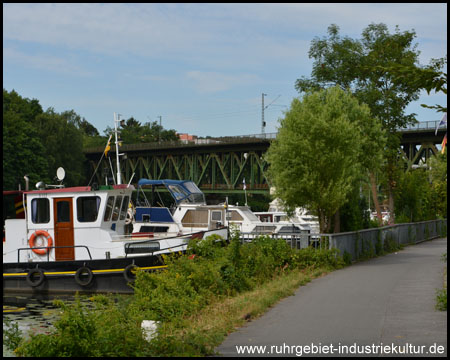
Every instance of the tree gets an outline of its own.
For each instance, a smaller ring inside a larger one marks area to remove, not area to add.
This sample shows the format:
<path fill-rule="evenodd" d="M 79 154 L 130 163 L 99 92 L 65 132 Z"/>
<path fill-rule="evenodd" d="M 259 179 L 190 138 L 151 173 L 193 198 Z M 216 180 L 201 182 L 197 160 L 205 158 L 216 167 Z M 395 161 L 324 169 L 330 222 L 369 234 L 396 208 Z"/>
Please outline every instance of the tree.
<path fill-rule="evenodd" d="M 22 98 L 18 93 L 13 90 L 8 93 L 4 88 L 3 93 L 3 190 L 10 190 L 17 189 L 19 185 L 24 182 L 23 177 L 27 174 L 32 185 L 47 176 L 47 161 L 44 147 L 39 138 L 39 134 L 37 129 L 33 123 L 33 119 L 43 112 L 41 107 L 36 99 L 31 100 Z"/>
<path fill-rule="evenodd" d="M 9 93 L 4 89 L 3 94 L 3 169 L 4 189 L 12 189 L 17 188 L 18 182 L 23 180 L 24 174 L 29 176 L 31 184 L 42 181 L 50 184 L 54 182 L 57 168 L 61 166 L 66 170 L 65 186 L 81 185 L 84 175 L 83 163 L 85 159 L 82 149 L 84 132 L 79 127 L 88 123 L 72 110 L 58 114 L 51 108 L 44 112 L 37 99 L 30 100 L 22 97 L 13 90 Z"/>
<path fill-rule="evenodd" d="M 155 121 L 142 124 L 137 120 L 132 117 L 130 117 L 124 124 L 120 130 L 120 138 L 125 144 L 148 143 L 162 141 L 178 141 L 179 139 L 174 129 L 166 130 Z M 108 136 L 113 134 L 114 130 L 108 126 L 104 133 Z"/>
<path fill-rule="evenodd" d="M 387 174 L 390 212 L 394 215 L 395 165 L 397 164 L 399 141 L 398 129 L 416 122 L 414 114 L 405 115 L 404 110 L 410 102 L 418 99 L 419 90 L 406 81 L 400 81 L 392 72 L 384 70 L 394 64 L 412 66 L 418 62 L 418 52 L 413 42 L 415 35 L 414 31 L 400 32 L 397 26 L 394 34 L 390 34 L 385 24 L 371 24 L 363 30 L 361 39 L 354 39 L 339 36 L 339 27 L 333 24 L 328 27 L 328 36 L 322 39 L 316 38 L 312 41 L 309 53 L 309 57 L 314 59 L 313 67 L 310 79 L 303 77 L 296 81 L 296 89 L 301 93 L 333 86 L 339 86 L 344 89 L 350 89 L 357 98 L 368 105 L 373 116 L 379 119 L 387 135 L 387 144 L 384 156 L 385 164 L 384 170 Z M 375 173 L 372 169 L 371 173 L 372 191 L 376 190 L 375 179 Z M 374 201 L 378 201 L 377 195 L 373 193 Z M 378 206 L 379 219 L 381 214 Z"/>
<path fill-rule="evenodd" d="M 441 71 L 447 63 L 447 55 L 443 58 L 435 59 L 431 59 L 430 64 L 426 66 L 422 67 L 412 64 L 414 65 L 393 64 L 387 67 L 377 66 L 375 70 L 392 73 L 395 81 L 401 83 L 409 83 L 410 88 L 417 90 L 425 89 L 429 95 L 431 91 L 447 93 L 447 72 Z M 434 109 L 438 112 L 447 112 L 447 107 L 438 104 L 431 106 L 425 104 L 421 104 L 422 107 Z"/>
<path fill-rule="evenodd" d="M 281 199 L 289 211 L 297 207 L 303 207 L 318 214 L 321 232 L 330 232 L 331 219 L 348 200 L 348 194 L 354 189 L 354 184 L 367 165 L 372 161 L 364 151 L 368 146 L 364 132 L 368 128 L 378 129 L 377 138 L 382 138 L 381 126 L 371 115 L 368 107 L 359 103 L 351 94 L 336 87 L 309 93 L 302 98 L 293 100 L 290 108 L 281 120 L 278 134 L 268 150 L 266 158 L 270 165 L 269 174 L 275 188 L 275 195 Z M 373 149 L 369 152 L 377 156 Z"/>
<path fill-rule="evenodd" d="M 76 123 L 73 119 L 74 112 L 70 111 L 64 112 L 60 114 L 55 112 L 53 108 L 49 108 L 43 113 L 36 117 L 35 121 L 38 125 L 39 137 L 44 145 L 48 164 L 46 181 L 54 182 L 57 168 L 64 167 L 66 174 L 64 181 L 65 186 L 77 186 L 81 184 L 84 179 L 84 173 L 83 164 L 85 157 L 82 150 L 83 142 L 83 134 L 81 130 L 77 128 Z"/>
<path fill-rule="evenodd" d="M 439 154 L 429 160 L 429 166 L 428 168 L 430 172 L 429 176 L 431 181 L 432 190 L 434 197 L 432 202 L 435 209 L 435 215 L 446 220 L 447 216 L 447 151 L 445 151 L 444 154 Z"/>
<path fill-rule="evenodd" d="M 19 184 L 25 183 L 23 178 L 26 174 L 30 180 L 30 184 L 34 184 L 46 178 L 48 166 L 44 148 L 39 138 L 37 130 L 18 113 L 11 111 L 7 111 L 3 113 L 3 190 L 9 190 L 18 189 Z"/>

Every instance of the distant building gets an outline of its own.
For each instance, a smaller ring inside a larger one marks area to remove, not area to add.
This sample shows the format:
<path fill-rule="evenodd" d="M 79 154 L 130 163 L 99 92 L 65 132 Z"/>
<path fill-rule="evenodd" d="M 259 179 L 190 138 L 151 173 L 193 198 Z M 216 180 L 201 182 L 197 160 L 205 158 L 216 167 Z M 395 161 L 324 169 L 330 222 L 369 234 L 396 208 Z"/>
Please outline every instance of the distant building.
<path fill-rule="evenodd" d="M 190 135 L 186 133 L 179 133 L 181 134 L 177 134 L 181 142 L 186 144 L 190 143 L 201 144 L 213 144 L 220 143 L 221 141 L 209 138 L 201 138 L 199 139 L 197 135 Z"/>
<path fill-rule="evenodd" d="M 179 139 L 184 143 L 195 142 L 196 139 L 197 141 L 197 136 L 195 135 L 190 135 L 186 133 L 180 133 L 182 134 L 178 134 Z"/>

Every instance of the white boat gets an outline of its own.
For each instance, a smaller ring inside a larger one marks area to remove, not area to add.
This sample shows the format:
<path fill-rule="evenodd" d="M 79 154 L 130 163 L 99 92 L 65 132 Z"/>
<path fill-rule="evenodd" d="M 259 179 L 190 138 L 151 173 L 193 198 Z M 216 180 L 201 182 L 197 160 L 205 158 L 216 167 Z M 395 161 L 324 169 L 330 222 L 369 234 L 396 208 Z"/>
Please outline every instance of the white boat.
<path fill-rule="evenodd" d="M 38 190 L 10 192 L 16 198 L 22 198 L 22 205 L 18 208 L 21 216 L 5 220 L 3 247 L 3 292 L 117 292 L 133 292 L 129 284 L 135 278 L 134 269 L 155 270 L 165 267 L 161 254 L 185 251 L 190 238 L 203 238 L 215 233 L 226 239 L 228 230 L 224 227 L 210 231 L 178 232 L 168 233 L 163 236 L 147 236 L 143 238 L 137 234 L 130 234 L 127 230 L 127 214 L 134 186 L 120 183 L 120 173 L 117 173 L 117 185 L 72 187 L 66 188 L 61 185 L 52 185 L 46 186 L 42 183 L 37 184 Z M 65 177 L 60 173 L 57 177 L 61 180 Z"/>
<path fill-rule="evenodd" d="M 236 224 L 241 231 L 249 231 L 260 222 L 248 208 L 243 206 L 231 206 L 226 204 L 214 205 L 207 205 L 203 193 L 192 180 L 172 180 L 168 179 L 156 180 L 140 179 L 138 183 L 137 205 L 133 212 L 133 234 L 143 236 L 147 234 L 154 237 L 190 233 L 201 231 L 210 231 L 222 228 L 226 225 Z M 161 198 L 161 189 L 170 193 L 173 203 L 165 207 Z M 151 190 L 151 200 L 145 193 L 146 188 Z"/>
<path fill-rule="evenodd" d="M 140 179 L 138 183 L 137 205 L 134 210 L 133 227 L 133 235 L 144 237 L 148 236 L 152 237 L 181 235 L 198 231 L 212 231 L 224 226 L 238 230 L 243 239 L 250 240 L 259 235 L 267 235 L 278 237 L 285 235 L 305 235 L 311 233 L 308 225 L 283 222 L 270 222 L 262 221 L 246 206 L 231 205 L 226 202 L 218 205 L 206 205 L 204 193 L 190 180 L 172 180 L 168 179 L 158 180 Z M 164 202 L 161 196 L 162 190 L 169 193 L 172 203 L 168 206 L 164 206 Z M 149 189 L 146 195 L 145 188 Z"/>
<path fill-rule="evenodd" d="M 290 216 L 284 210 L 281 203 L 279 199 L 275 199 L 270 203 L 268 211 L 264 212 L 256 212 L 254 213 L 262 222 L 273 223 L 286 226 L 292 225 L 297 226 L 302 229 L 309 230 L 310 234 L 320 234 L 320 229 L 319 222 L 317 217 L 309 213 L 306 209 L 300 208 L 296 208 L 293 214 Z"/>

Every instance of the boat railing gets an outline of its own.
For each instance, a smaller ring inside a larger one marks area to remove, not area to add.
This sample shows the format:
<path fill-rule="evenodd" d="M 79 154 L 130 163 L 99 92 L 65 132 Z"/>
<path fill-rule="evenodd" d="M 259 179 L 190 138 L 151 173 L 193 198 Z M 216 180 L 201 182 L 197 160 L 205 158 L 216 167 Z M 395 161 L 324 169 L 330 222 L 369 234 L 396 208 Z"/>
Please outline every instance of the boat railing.
<path fill-rule="evenodd" d="M 17 249 L 18 253 L 18 261 L 20 264 L 20 252 L 22 251 L 26 251 L 44 249 L 49 249 L 47 250 L 62 248 L 84 248 L 86 249 L 89 256 L 90 260 L 92 260 L 92 257 L 90 251 L 88 247 L 84 245 L 75 245 L 71 246 L 53 246 L 47 247 L 49 246 L 26 248 L 21 248 Z M 49 261 L 50 251 L 47 251 L 47 261 Z"/>
<path fill-rule="evenodd" d="M 196 235 L 202 234 L 205 232 L 201 231 L 196 233 L 179 235 L 169 237 L 159 238 L 151 238 L 143 240 L 137 240 L 129 242 L 124 245 L 125 251 L 125 257 L 128 257 L 128 254 L 133 254 L 152 253 L 169 249 L 175 249 L 185 247 L 187 246 L 187 241 Z M 186 242 L 178 245 L 173 245 L 163 249 L 160 248 L 161 240 L 173 240 L 176 239 L 185 240 Z"/>

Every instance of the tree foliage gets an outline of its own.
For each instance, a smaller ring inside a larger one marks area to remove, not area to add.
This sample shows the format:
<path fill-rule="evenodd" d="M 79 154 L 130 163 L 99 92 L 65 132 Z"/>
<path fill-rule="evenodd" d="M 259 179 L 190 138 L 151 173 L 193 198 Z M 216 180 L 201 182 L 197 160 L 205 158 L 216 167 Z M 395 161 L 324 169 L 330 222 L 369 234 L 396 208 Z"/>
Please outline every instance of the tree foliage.
<path fill-rule="evenodd" d="M 429 65 L 423 67 L 415 65 L 393 64 L 387 67 L 377 66 L 377 71 L 388 72 L 394 75 L 394 81 L 401 83 L 409 83 L 410 87 L 417 90 L 425 89 L 429 95 L 433 91 L 437 92 L 435 93 L 442 92 L 447 95 L 447 73 L 442 70 L 447 63 L 447 56 L 443 58 L 437 59 L 432 59 Z M 447 107 L 438 104 L 431 106 L 425 104 L 421 104 L 422 107 L 434 109 L 438 112 L 447 112 Z"/>
<path fill-rule="evenodd" d="M 40 136 L 40 138 L 45 145 L 47 162 L 48 163 L 46 180 L 53 184 L 56 171 L 59 167 L 64 167 L 66 175 L 64 181 L 65 186 L 73 186 L 82 184 L 84 181 L 84 175 L 83 163 L 85 159 L 83 152 L 83 134 L 74 120 L 74 111 L 67 111 L 60 114 L 55 112 L 53 108 L 50 108 L 36 118 L 36 122 Z"/>
<path fill-rule="evenodd" d="M 44 112 L 43 111 L 37 100 L 22 99 L 15 91 L 8 92 L 3 89 L 3 189 L 8 190 L 17 189 L 19 184 L 23 183 L 23 176 L 28 174 L 31 183 L 39 181 L 46 171 L 48 164 L 43 143 L 39 138 L 39 132 L 30 120 L 35 118 Z"/>
<path fill-rule="evenodd" d="M 371 115 L 368 107 L 360 104 L 351 94 L 336 87 L 334 87 L 305 95 L 302 100 L 294 99 L 284 118 L 280 120 L 280 128 L 276 139 L 271 145 L 265 157 L 270 164 L 269 174 L 276 189 L 276 196 L 282 199 L 287 208 L 304 207 L 318 215 L 321 231 L 329 231 L 332 217 L 346 202 L 364 168 L 373 163 L 370 153 L 375 159 L 379 150 L 372 148 L 369 153 L 365 153 L 369 140 L 364 131 L 370 128 L 374 136 L 382 141 L 383 137 L 380 125 Z"/>
<path fill-rule="evenodd" d="M 122 141 L 127 144 L 146 143 L 164 141 L 178 141 L 179 139 L 175 130 L 167 130 L 165 129 L 155 121 L 142 124 L 133 117 L 130 117 L 120 129 L 120 136 Z M 114 133 L 114 129 L 108 126 L 104 133 L 108 136 Z"/>
<path fill-rule="evenodd" d="M 23 184 L 23 175 L 28 175 L 31 184 L 41 181 L 48 183 L 54 183 L 57 168 L 61 166 L 65 168 L 66 176 L 63 183 L 67 186 L 80 185 L 84 180 L 84 175 L 83 163 L 85 159 L 82 149 L 84 136 L 88 136 L 96 133 L 96 129 L 72 110 L 57 114 L 52 107 L 44 112 L 38 100 L 23 98 L 15 91 L 9 92 L 3 89 L 3 186 L 5 190 L 17 189 L 19 184 Z"/>
<path fill-rule="evenodd" d="M 393 214 L 393 194 L 395 186 L 393 175 L 395 171 L 394 167 L 397 163 L 399 142 L 398 129 L 405 127 L 416 122 L 414 114 L 405 114 L 405 109 L 410 102 L 418 99 L 419 89 L 409 81 L 402 81 L 394 72 L 389 70 L 391 66 L 398 64 L 405 66 L 415 66 L 418 62 L 417 44 L 413 44 L 416 35 L 414 31 L 407 31 L 401 32 L 397 26 L 392 35 L 385 24 L 376 24 L 372 23 L 364 29 L 360 39 L 352 39 L 348 37 L 342 37 L 339 33 L 339 27 L 333 24 L 328 27 L 328 36 L 321 39 L 317 37 L 312 41 L 309 53 L 309 57 L 314 59 L 311 78 L 302 77 L 296 81 L 296 89 L 301 93 L 333 86 L 339 86 L 344 89 L 350 89 L 357 98 L 368 105 L 373 116 L 380 120 L 388 138 L 386 149 L 384 156 L 386 165 L 384 170 L 388 176 L 388 185 L 391 211 Z"/>

